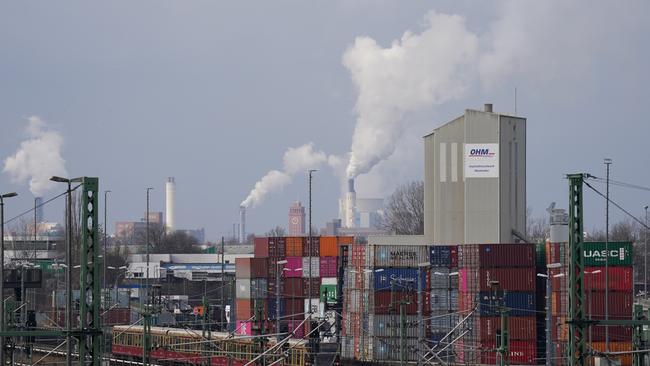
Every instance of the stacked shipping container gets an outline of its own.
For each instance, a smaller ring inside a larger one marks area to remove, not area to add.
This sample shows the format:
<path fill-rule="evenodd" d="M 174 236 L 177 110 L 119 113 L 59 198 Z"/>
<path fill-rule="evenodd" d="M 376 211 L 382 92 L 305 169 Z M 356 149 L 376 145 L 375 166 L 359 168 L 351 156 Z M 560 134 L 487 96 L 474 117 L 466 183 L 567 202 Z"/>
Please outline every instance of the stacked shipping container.
<path fill-rule="evenodd" d="M 585 242 L 584 247 L 584 283 L 586 303 L 586 316 L 595 319 L 605 319 L 605 289 L 608 288 L 608 318 L 621 320 L 632 319 L 633 291 L 632 245 L 628 242 L 608 242 L 608 254 L 605 248 L 605 243 L 599 242 Z M 552 339 L 554 346 L 554 358 L 565 354 L 568 334 L 568 327 L 566 323 L 568 312 L 568 287 L 567 276 L 568 260 L 567 243 L 546 243 L 546 259 L 548 263 L 561 263 L 563 267 L 551 270 L 552 278 L 551 284 L 552 290 Z M 632 350 L 632 332 L 630 327 L 610 326 L 608 330 L 610 351 L 621 350 Z M 593 349 L 601 351 L 605 349 L 606 332 L 604 326 L 594 326 L 587 331 L 587 338 Z M 622 365 L 632 365 L 631 355 L 621 357 Z M 605 280 L 605 263 L 608 259 L 608 281 Z"/>
<path fill-rule="evenodd" d="M 312 241 L 305 237 L 264 237 L 254 239 L 254 258 L 236 259 L 237 297 L 236 305 L 238 334 L 252 334 L 258 332 L 275 333 L 277 314 L 280 314 L 280 332 L 294 332 L 295 338 L 303 338 L 309 330 L 307 321 L 301 326 L 309 311 L 309 303 L 316 316 L 322 315 L 324 302 L 334 302 L 338 300 L 338 291 L 337 284 L 339 247 L 352 242 L 352 237 L 312 237 Z M 256 314 L 254 309 L 261 309 L 264 321 L 261 329 L 259 321 L 250 323 L 250 319 Z M 277 264 L 283 260 L 287 263 Z M 277 281 L 279 271 L 280 281 Z"/>
<path fill-rule="evenodd" d="M 535 290 L 536 285 L 535 248 L 533 244 L 481 244 L 479 245 L 459 245 L 458 250 L 459 274 L 459 311 L 467 313 L 476 309 L 469 332 L 455 347 L 459 362 L 472 363 L 495 363 L 496 354 L 493 350 L 498 346 L 496 340 L 501 325 L 499 305 L 505 306 L 509 320 L 510 352 L 510 362 L 520 364 L 536 364 L 536 313 Z"/>

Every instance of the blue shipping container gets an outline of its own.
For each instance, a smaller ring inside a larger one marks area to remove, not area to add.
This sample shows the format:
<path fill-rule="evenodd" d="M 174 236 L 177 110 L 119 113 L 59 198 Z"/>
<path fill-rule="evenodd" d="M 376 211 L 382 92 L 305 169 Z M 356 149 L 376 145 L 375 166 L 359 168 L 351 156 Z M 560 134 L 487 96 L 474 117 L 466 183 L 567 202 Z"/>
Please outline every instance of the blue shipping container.
<path fill-rule="evenodd" d="M 509 316 L 532 316 L 536 315 L 535 293 L 529 292 L 506 292 L 504 298 Z M 499 300 L 494 300 L 494 293 L 490 292 L 480 292 L 480 316 L 499 316 L 498 309 Z"/>
<path fill-rule="evenodd" d="M 431 246 L 429 251 L 430 255 L 430 263 L 432 266 L 445 267 L 449 267 L 451 264 L 451 248 L 448 246 Z"/>
<path fill-rule="evenodd" d="M 268 315 L 269 319 L 276 319 L 276 311 L 277 307 L 276 304 L 276 300 L 274 297 L 268 299 Z M 285 310 L 285 301 L 282 299 L 280 299 L 280 316 L 286 315 Z"/>
<path fill-rule="evenodd" d="M 418 285 L 416 281 L 418 270 L 411 268 L 389 268 L 376 268 L 374 274 L 374 290 L 391 290 L 391 286 L 394 291 L 418 291 Z M 426 282 L 426 270 L 421 270 L 421 283 L 422 289 L 427 289 Z"/>

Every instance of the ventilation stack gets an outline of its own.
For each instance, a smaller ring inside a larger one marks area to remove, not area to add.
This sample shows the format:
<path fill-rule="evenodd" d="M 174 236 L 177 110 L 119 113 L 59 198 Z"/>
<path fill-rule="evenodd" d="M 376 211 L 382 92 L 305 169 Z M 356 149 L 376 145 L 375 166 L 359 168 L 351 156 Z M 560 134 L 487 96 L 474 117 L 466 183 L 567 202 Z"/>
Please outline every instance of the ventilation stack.
<path fill-rule="evenodd" d="M 350 228 L 355 228 L 355 220 L 356 198 L 356 194 L 354 186 L 354 179 L 350 178 L 348 181 L 348 190 L 346 194 L 345 201 L 345 227 Z"/>
<path fill-rule="evenodd" d="M 44 213 L 43 198 L 41 197 L 35 197 L 35 219 L 37 223 L 41 223 L 44 222 Z"/>
<path fill-rule="evenodd" d="M 175 207 L 175 181 L 174 177 L 168 177 L 165 188 L 166 194 L 166 205 L 165 228 L 167 233 L 173 232 L 175 228 L 175 217 L 174 213 Z"/>
<path fill-rule="evenodd" d="M 246 232 L 245 228 L 246 220 L 246 210 L 245 206 L 240 206 L 240 214 L 239 235 L 239 242 L 240 244 L 244 244 L 246 240 Z"/>

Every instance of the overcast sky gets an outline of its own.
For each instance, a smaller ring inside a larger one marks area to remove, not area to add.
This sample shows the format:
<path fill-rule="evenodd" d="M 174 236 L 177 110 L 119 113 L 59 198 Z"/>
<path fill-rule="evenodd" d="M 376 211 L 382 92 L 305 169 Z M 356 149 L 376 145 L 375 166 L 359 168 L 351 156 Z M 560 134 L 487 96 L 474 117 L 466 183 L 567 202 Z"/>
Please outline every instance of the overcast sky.
<path fill-rule="evenodd" d="M 646 1 L 523 2 L 429 1 L 217 1 L 3 2 L 0 6 L 0 158 L 12 157 L 29 136 L 26 129 L 33 115 L 44 121 L 40 134 L 59 131 L 66 172 L 71 176 L 99 176 L 101 190 L 110 189 L 109 229 L 115 220 L 136 220 L 144 215 L 146 187 L 153 187 L 151 210 L 163 210 L 165 177 L 177 178 L 177 221 L 180 228 L 205 227 L 208 240 L 231 233 L 239 205 L 262 176 L 272 169 L 282 170 L 285 149 L 309 143 L 329 156 L 344 157 L 351 149 L 355 126 L 369 110 L 359 92 L 387 108 L 392 142 L 379 141 L 389 147 L 376 165 L 358 179 L 358 197 L 385 196 L 401 183 L 423 178 L 422 136 L 470 108 L 481 108 L 484 102 L 494 102 L 496 112 L 514 113 L 514 91 L 517 87 L 517 114 L 528 118 L 527 201 L 539 217 L 552 200 L 566 208 L 568 188 L 562 174 L 583 171 L 604 177 L 603 157 L 613 158 L 612 178 L 650 187 L 648 144 L 650 125 L 647 109 L 650 98 L 650 4 Z M 260 234 L 276 225 L 286 226 L 288 206 L 294 199 L 307 200 L 307 173 L 296 172 L 281 191 L 268 193 L 263 201 L 248 210 L 249 229 Z M 336 216 L 342 171 L 323 164 L 314 177 L 314 221 L 317 226 Z M 0 191 L 18 191 L 21 196 L 6 203 L 7 218 L 29 208 L 33 199 L 27 182 L 6 171 L 0 174 Z M 650 193 L 614 187 L 611 197 L 639 216 L 650 201 Z M 587 194 L 587 228 L 603 225 L 604 202 L 592 194 Z M 46 208 L 47 218 L 60 221 L 63 205 L 59 202 Z M 426 85 L 425 98 L 407 93 L 412 85 Z M 391 54 L 403 55 L 414 62 L 394 63 Z M 64 187 L 45 188 L 45 198 L 59 193 Z"/>

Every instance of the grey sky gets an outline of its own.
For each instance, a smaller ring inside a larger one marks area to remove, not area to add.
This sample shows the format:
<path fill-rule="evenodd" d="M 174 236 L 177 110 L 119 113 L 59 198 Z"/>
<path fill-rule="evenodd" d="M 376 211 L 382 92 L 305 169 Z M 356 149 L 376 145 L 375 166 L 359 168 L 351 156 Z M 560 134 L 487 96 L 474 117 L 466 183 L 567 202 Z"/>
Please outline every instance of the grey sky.
<path fill-rule="evenodd" d="M 140 219 L 145 208 L 145 187 L 153 186 L 152 209 L 163 210 L 165 177 L 177 177 L 177 226 L 186 228 L 205 227 L 209 240 L 230 232 L 240 204 L 258 179 L 271 169 L 281 169 L 284 150 L 309 142 L 329 154 L 343 155 L 349 151 L 355 122 L 356 89 L 341 58 L 358 36 L 369 36 L 384 48 L 408 30 L 418 33 L 428 11 L 464 16 L 467 29 L 478 36 L 481 54 L 490 55 L 491 37 L 501 32 L 498 56 L 476 67 L 481 69 L 462 97 L 405 114 L 405 128 L 394 155 L 359 180 L 358 196 L 387 194 L 399 183 L 423 177 L 421 136 L 469 108 L 479 108 L 485 102 L 494 102 L 496 111 L 513 112 L 513 88 L 518 90 L 518 114 L 528 117 L 528 201 L 538 216 L 553 199 L 566 208 L 567 186 L 562 174 L 581 170 L 604 177 L 603 157 L 612 157 L 614 179 L 650 186 L 646 148 L 650 127 L 646 111 L 650 93 L 649 6 L 647 2 L 586 2 L 578 4 L 524 2 L 334 1 L 214 2 L 202 1 L 28 2 L 4 2 L 0 7 L 0 158 L 12 155 L 25 137 L 26 118 L 37 114 L 64 137 L 63 155 L 69 175 L 99 176 L 101 188 L 113 190 L 109 204 L 110 221 Z M 296 198 L 306 201 L 308 181 L 304 175 L 248 212 L 249 227 L 259 234 L 276 225 L 286 225 L 287 206 Z M 340 179 L 325 167 L 315 175 L 314 221 L 319 226 L 336 215 Z M 1 191 L 17 190 L 22 196 L 6 206 L 8 217 L 28 207 L 31 200 L 27 184 L 12 183 L 6 173 L 0 176 Z M 648 192 L 612 189 L 613 198 L 638 215 L 650 198 Z M 588 194 L 587 228 L 603 225 L 595 221 L 604 205 L 600 199 Z M 63 207 L 59 204 L 47 208 L 48 216 L 59 220 Z"/>

